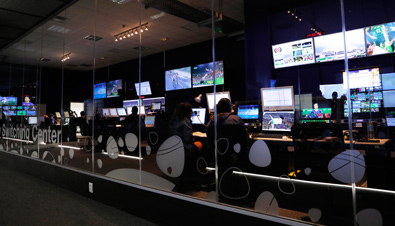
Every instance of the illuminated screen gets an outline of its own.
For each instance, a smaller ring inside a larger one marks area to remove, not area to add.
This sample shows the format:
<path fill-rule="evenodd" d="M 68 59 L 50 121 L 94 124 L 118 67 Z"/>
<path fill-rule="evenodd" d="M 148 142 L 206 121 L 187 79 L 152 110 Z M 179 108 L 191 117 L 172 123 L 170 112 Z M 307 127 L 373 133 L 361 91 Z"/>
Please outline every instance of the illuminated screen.
<path fill-rule="evenodd" d="M 56 118 L 61 118 L 61 116 L 60 112 L 55 112 Z"/>
<path fill-rule="evenodd" d="M 155 111 L 156 110 L 160 110 L 161 108 L 161 102 L 151 102 L 151 110 Z"/>
<path fill-rule="evenodd" d="M 123 107 L 125 108 L 135 106 L 139 106 L 139 99 L 136 99 L 132 100 L 124 100 L 123 103 Z"/>
<path fill-rule="evenodd" d="M 146 127 L 153 127 L 155 122 L 155 116 L 145 116 L 145 123 Z"/>
<path fill-rule="evenodd" d="M 161 109 L 164 110 L 165 110 L 165 97 L 156 97 L 154 98 L 148 98 L 142 99 L 142 103 L 144 103 L 141 105 L 149 106 L 153 107 L 152 106 L 153 103 L 157 103 L 160 102 L 161 104 Z"/>
<path fill-rule="evenodd" d="M 262 111 L 269 110 L 294 110 L 294 98 L 293 87 L 291 86 L 284 86 L 286 87 L 265 88 L 261 88 L 262 110 Z"/>
<path fill-rule="evenodd" d="M 388 74 L 384 74 L 380 75 L 382 76 L 382 82 L 383 90 L 388 90 L 395 89 L 395 73 L 386 73 Z"/>
<path fill-rule="evenodd" d="M 110 116 L 115 117 L 119 116 L 118 115 L 117 110 L 116 108 L 111 108 L 109 109 L 110 115 Z"/>
<path fill-rule="evenodd" d="M 192 122 L 192 124 L 203 124 L 203 125 L 205 124 L 206 108 L 192 108 L 193 114 L 191 118 Z"/>
<path fill-rule="evenodd" d="M 275 112 L 263 112 L 262 121 L 262 130 L 265 131 L 286 131 L 290 132 L 291 128 L 294 123 L 294 112 L 288 111 L 289 112 L 283 111 L 284 112 L 277 111 Z"/>
<path fill-rule="evenodd" d="M 365 69 L 361 70 L 349 71 L 349 78 L 350 82 L 349 87 L 351 89 L 367 87 L 376 87 L 381 86 L 380 76 L 379 72 L 379 68 L 373 68 L 369 69 Z M 347 90 L 347 76 L 345 72 L 343 72 L 343 84 L 344 90 Z"/>
<path fill-rule="evenodd" d="M 152 94 L 149 81 L 144 81 L 146 82 L 141 82 L 141 86 L 139 85 L 139 83 L 135 83 L 136 92 L 139 97 L 140 93 L 139 95 L 140 90 L 140 87 L 141 87 L 141 91 L 141 95 L 150 95 Z"/>
<path fill-rule="evenodd" d="M 14 110 L 6 110 L 2 112 L 7 116 L 16 116 L 16 111 Z"/>
<path fill-rule="evenodd" d="M 102 109 L 103 115 L 105 117 L 110 117 L 110 113 L 109 109 L 105 108 Z"/>
<path fill-rule="evenodd" d="M 215 105 L 219 102 L 219 100 L 223 98 L 227 98 L 227 99 L 231 100 L 229 91 L 225 91 L 227 92 L 217 92 L 216 95 L 216 103 L 214 103 L 214 93 L 207 93 L 206 95 L 208 104 L 209 112 L 213 112 L 214 110 Z"/>
<path fill-rule="evenodd" d="M 272 46 L 272 50 L 274 62 L 274 69 L 293 66 L 316 63 L 315 62 L 313 44 L 313 38 L 305 39 L 286 43 L 274 45 Z"/>
<path fill-rule="evenodd" d="M 395 107 L 395 91 L 383 91 L 383 97 L 384 107 L 388 108 L 391 107 Z"/>
<path fill-rule="evenodd" d="M 118 115 L 122 117 L 122 116 L 126 116 L 127 115 L 126 112 L 125 108 L 117 108 L 117 111 Z"/>
<path fill-rule="evenodd" d="M 303 109 L 302 114 L 304 119 L 314 119 L 327 118 L 331 118 L 331 113 L 332 115 L 331 108 L 318 108 L 317 110 L 311 109 Z"/>
<path fill-rule="evenodd" d="M 238 105 L 237 114 L 240 118 L 245 119 L 258 119 L 259 117 L 259 105 Z"/>
<path fill-rule="evenodd" d="M 64 116 L 67 118 L 71 117 L 70 116 L 68 111 L 64 111 Z"/>
<path fill-rule="evenodd" d="M 145 106 L 140 106 L 139 105 L 137 114 L 140 114 L 141 111 L 141 115 L 145 115 Z M 127 108 L 127 113 L 128 115 L 132 114 L 132 108 L 134 107 L 130 106 L 128 107 Z"/>
<path fill-rule="evenodd" d="M 1 105 L 11 106 L 13 105 L 17 105 L 17 97 L 0 97 L 1 99 Z"/>
<path fill-rule="evenodd" d="M 26 113 L 27 116 L 35 116 L 36 115 L 36 111 L 34 110 L 27 110 Z"/>
<path fill-rule="evenodd" d="M 192 67 L 192 80 L 193 88 L 207 86 L 213 85 L 214 83 L 213 75 L 214 75 L 213 67 L 213 63 L 211 62 L 209 63 L 197 65 Z M 216 85 L 223 85 L 224 83 L 224 72 L 223 61 L 216 61 L 215 76 L 215 81 Z"/>
<path fill-rule="evenodd" d="M 387 126 L 390 127 L 395 127 L 395 118 L 388 118 L 387 116 L 386 120 L 387 122 Z"/>
<path fill-rule="evenodd" d="M 17 110 L 17 116 L 25 116 L 26 115 L 26 111 L 24 110 Z"/>
<path fill-rule="evenodd" d="M 186 67 L 182 68 L 165 71 L 165 80 L 166 88 L 165 86 L 166 91 L 169 91 L 183 89 L 191 88 L 191 67 Z"/>
<path fill-rule="evenodd" d="M 29 117 L 28 119 L 28 123 L 31 124 L 37 124 L 37 117 Z"/>
<path fill-rule="evenodd" d="M 378 55 L 392 53 L 394 52 L 394 44 L 393 40 L 395 37 L 395 21 L 390 23 L 383 24 L 367 27 L 363 30 L 365 30 L 366 43 L 367 55 Z"/>
<path fill-rule="evenodd" d="M 106 83 L 100 83 L 98 84 L 94 84 L 94 99 L 106 98 Z"/>
<path fill-rule="evenodd" d="M 315 51 L 316 56 L 315 57 L 317 62 L 321 62 L 339 60 L 344 60 L 345 56 L 343 32 L 338 33 L 320 36 L 314 37 L 314 41 Z M 362 29 L 356 29 L 358 30 L 346 31 L 347 56 L 349 59 L 354 58 L 366 57 L 365 43 L 364 30 Z"/>
<path fill-rule="evenodd" d="M 122 89 L 122 81 L 121 79 L 119 80 L 109 81 L 106 88 L 107 98 L 116 97 L 120 97 L 119 90 Z"/>
<path fill-rule="evenodd" d="M 343 90 L 343 84 L 329 84 L 327 85 L 321 85 L 319 86 L 323 97 L 327 99 L 332 99 L 332 94 L 333 92 L 337 92 L 338 96 L 337 98 L 339 98 L 344 94 L 346 94 L 345 90 Z"/>

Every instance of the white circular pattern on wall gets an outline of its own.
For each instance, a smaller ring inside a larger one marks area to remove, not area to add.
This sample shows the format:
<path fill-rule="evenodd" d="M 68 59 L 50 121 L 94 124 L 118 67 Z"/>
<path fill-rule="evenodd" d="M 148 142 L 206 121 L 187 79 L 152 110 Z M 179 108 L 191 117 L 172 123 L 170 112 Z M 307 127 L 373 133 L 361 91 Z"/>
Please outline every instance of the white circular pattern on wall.
<path fill-rule="evenodd" d="M 264 191 L 266 192 L 261 193 L 257 199 L 255 203 L 255 210 L 264 213 L 274 215 L 278 215 L 279 213 L 279 207 L 278 203 L 276 199 L 272 193 L 268 191 Z"/>
<path fill-rule="evenodd" d="M 125 136 L 125 143 L 128 151 L 132 152 L 135 151 L 138 145 L 138 139 L 136 135 L 132 133 L 127 133 Z"/>
<path fill-rule="evenodd" d="M 308 213 L 309 217 L 312 222 L 316 222 L 319 221 L 322 215 L 321 210 L 320 210 L 316 208 L 312 208 L 310 209 L 309 209 Z"/>
<path fill-rule="evenodd" d="M 357 222 L 359 226 L 379 226 L 383 225 L 383 221 L 381 213 L 378 210 L 369 208 L 370 209 L 365 209 L 358 212 L 356 218 L 357 218 Z"/>
<path fill-rule="evenodd" d="M 101 159 L 97 159 L 97 164 L 100 169 L 102 168 L 103 164 L 103 163 Z"/>
<path fill-rule="evenodd" d="M 110 136 L 107 141 L 106 150 L 108 154 L 108 156 L 112 159 L 117 159 L 119 155 L 119 150 L 117 144 L 117 143 L 114 138 L 113 136 Z"/>
<path fill-rule="evenodd" d="M 249 158 L 250 162 L 256 166 L 261 167 L 266 167 L 270 165 L 272 160 L 271 156 L 270 151 L 266 143 L 262 140 L 258 140 L 254 142 L 250 149 L 249 156 Z"/>
<path fill-rule="evenodd" d="M 330 161 L 328 165 L 328 170 L 333 177 L 339 181 L 347 184 L 359 182 L 363 177 L 365 173 L 365 160 L 363 156 L 359 151 L 353 150 L 349 150 L 341 153 L 337 155 L 332 159 Z M 351 167 L 354 167 L 354 178 L 352 178 L 351 173 Z"/>
<path fill-rule="evenodd" d="M 180 137 L 176 136 L 172 136 L 167 139 L 163 143 L 159 148 L 156 157 L 156 161 L 161 171 L 167 175 L 174 178 L 180 176 L 184 168 L 185 160 L 185 155 L 184 146 L 182 141 Z"/>

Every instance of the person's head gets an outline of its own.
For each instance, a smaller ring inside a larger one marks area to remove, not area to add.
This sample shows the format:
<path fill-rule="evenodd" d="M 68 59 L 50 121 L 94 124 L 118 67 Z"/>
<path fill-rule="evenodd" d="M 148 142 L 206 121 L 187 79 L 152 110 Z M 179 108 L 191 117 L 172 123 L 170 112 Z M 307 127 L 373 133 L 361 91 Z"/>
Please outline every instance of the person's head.
<path fill-rule="evenodd" d="M 173 118 L 181 120 L 185 118 L 190 118 L 192 115 L 192 108 L 191 104 L 190 104 L 186 102 L 180 102 L 176 107 L 173 113 Z"/>
<path fill-rule="evenodd" d="M 332 94 L 332 99 L 337 99 L 338 95 L 338 94 L 335 90 Z"/>
<path fill-rule="evenodd" d="M 81 111 L 80 114 L 83 119 L 84 117 L 85 119 L 86 115 L 85 111 Z"/>
<path fill-rule="evenodd" d="M 314 110 L 318 110 L 318 103 L 314 103 L 314 104 L 313 107 L 314 105 Z"/>
<path fill-rule="evenodd" d="M 25 103 L 29 103 L 30 101 L 30 100 L 29 96 L 25 96 L 24 101 L 25 99 Z"/>
<path fill-rule="evenodd" d="M 137 106 L 133 106 L 132 109 L 132 114 L 134 114 L 134 115 L 138 113 L 138 107 Z"/>
<path fill-rule="evenodd" d="M 231 102 L 230 100 L 226 98 L 221 98 L 223 99 L 220 99 L 217 105 L 217 113 L 224 113 L 231 112 Z"/>

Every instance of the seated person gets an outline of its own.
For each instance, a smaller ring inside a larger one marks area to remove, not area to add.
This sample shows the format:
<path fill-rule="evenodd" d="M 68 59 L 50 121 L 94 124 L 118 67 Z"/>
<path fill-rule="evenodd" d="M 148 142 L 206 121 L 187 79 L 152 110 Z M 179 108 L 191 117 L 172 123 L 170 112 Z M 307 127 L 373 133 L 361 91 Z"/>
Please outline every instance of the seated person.
<path fill-rule="evenodd" d="M 217 124 L 220 125 L 244 125 L 244 123 L 242 119 L 231 111 L 232 105 L 231 107 L 231 102 L 230 100 L 226 98 L 221 98 L 223 99 L 220 99 L 217 105 Z M 207 126 L 214 125 L 214 115 L 211 115 L 210 120 Z"/>
<path fill-rule="evenodd" d="M 81 117 L 79 117 L 76 123 L 76 125 L 80 127 L 81 135 L 86 136 L 91 134 L 91 129 L 89 125 L 86 120 L 86 115 L 85 111 L 81 111 L 80 114 Z"/>
<path fill-rule="evenodd" d="M 183 102 L 176 106 L 176 107 L 173 113 L 173 115 L 170 121 L 170 135 L 175 135 L 179 136 L 182 140 L 185 148 L 188 149 L 192 149 L 193 145 L 193 136 L 192 123 L 191 119 L 193 112 L 192 113 L 192 108 L 190 104 L 186 102 Z"/>
<path fill-rule="evenodd" d="M 132 109 L 132 114 L 131 114 L 125 118 L 124 122 L 124 126 L 125 130 L 126 133 L 131 132 L 136 135 L 138 135 L 139 131 L 139 124 L 141 127 L 142 138 L 145 138 L 147 134 L 147 133 L 144 120 L 141 116 L 138 115 L 138 108 L 137 106 L 133 106 Z M 140 125 L 139 123 L 140 120 Z"/>

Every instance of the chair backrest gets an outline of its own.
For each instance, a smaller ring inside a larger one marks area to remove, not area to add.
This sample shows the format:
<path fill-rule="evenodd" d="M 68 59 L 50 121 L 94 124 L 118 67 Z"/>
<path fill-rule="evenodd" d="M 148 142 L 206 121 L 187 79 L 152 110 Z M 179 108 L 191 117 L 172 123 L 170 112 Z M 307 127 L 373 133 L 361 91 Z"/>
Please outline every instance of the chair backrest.
<path fill-rule="evenodd" d="M 248 135 L 244 126 L 240 125 L 217 125 L 217 150 L 218 162 L 219 166 L 235 166 L 236 162 L 248 156 L 247 152 L 248 144 Z M 215 162 L 215 157 L 214 126 L 212 125 L 207 128 L 207 138 L 209 151 L 205 157 L 209 162 Z"/>

